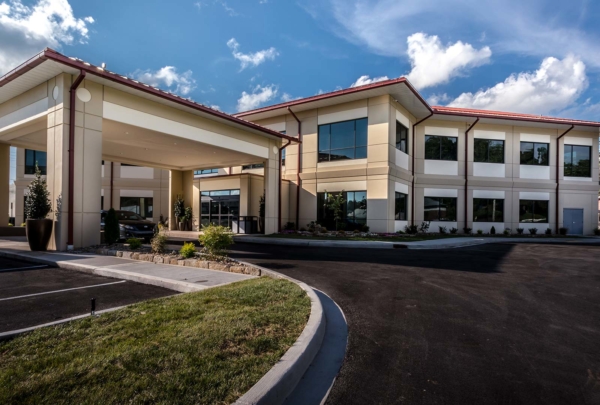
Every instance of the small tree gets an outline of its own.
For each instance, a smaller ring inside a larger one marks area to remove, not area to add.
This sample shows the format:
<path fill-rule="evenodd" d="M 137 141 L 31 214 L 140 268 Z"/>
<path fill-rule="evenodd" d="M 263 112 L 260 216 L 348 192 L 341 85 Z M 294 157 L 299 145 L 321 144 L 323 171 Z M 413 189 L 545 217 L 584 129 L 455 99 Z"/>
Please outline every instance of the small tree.
<path fill-rule="evenodd" d="M 119 241 L 120 237 L 120 233 L 119 224 L 116 212 L 114 208 L 110 208 L 106 215 L 105 220 L 104 234 L 105 238 L 105 242 L 110 245 L 114 244 Z"/>
<path fill-rule="evenodd" d="M 52 209 L 49 193 L 47 187 L 46 180 L 42 178 L 41 172 L 36 161 L 35 172 L 35 177 L 29 186 L 29 193 L 25 203 L 24 212 L 27 218 L 35 220 L 40 219 L 45 219 Z"/>
<path fill-rule="evenodd" d="M 334 194 L 327 194 L 327 200 L 324 206 L 331 208 L 333 212 L 336 228 L 336 232 L 339 228 L 339 225 L 343 218 L 344 205 L 346 201 L 343 197 L 344 190 L 342 192 Z"/>
<path fill-rule="evenodd" d="M 184 200 L 183 199 L 181 195 L 177 195 L 174 205 L 174 215 L 176 219 L 176 221 L 180 221 L 185 214 Z"/>

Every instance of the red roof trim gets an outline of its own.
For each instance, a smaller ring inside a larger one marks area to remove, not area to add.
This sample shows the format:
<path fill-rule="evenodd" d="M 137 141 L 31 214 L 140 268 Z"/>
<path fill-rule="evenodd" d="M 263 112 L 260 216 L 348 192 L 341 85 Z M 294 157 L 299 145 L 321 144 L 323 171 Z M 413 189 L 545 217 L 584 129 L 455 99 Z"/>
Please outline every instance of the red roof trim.
<path fill-rule="evenodd" d="M 232 122 L 256 130 L 260 131 L 269 135 L 299 143 L 298 139 L 288 136 L 253 123 L 219 111 L 210 108 L 167 92 L 128 78 L 82 61 L 78 59 L 69 58 L 47 47 L 45 50 L 0 78 L 0 87 L 4 86 L 47 60 L 51 60 L 85 72 L 126 86 L 176 103 Z"/>

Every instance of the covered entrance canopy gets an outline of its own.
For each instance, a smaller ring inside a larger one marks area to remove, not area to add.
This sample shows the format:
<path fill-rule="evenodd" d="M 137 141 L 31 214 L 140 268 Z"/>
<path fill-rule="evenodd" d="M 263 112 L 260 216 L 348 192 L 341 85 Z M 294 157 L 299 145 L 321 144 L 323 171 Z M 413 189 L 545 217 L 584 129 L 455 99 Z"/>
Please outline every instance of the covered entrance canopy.
<path fill-rule="evenodd" d="M 56 215 L 55 229 L 52 247 L 61 250 L 71 246 L 85 246 L 99 243 L 102 159 L 170 170 L 169 194 L 171 201 L 180 194 L 199 217 L 200 211 L 200 192 L 194 189 L 193 170 L 261 163 L 265 164 L 265 229 L 267 233 L 276 232 L 278 223 L 279 173 L 280 148 L 297 140 L 279 133 L 84 62 L 47 49 L 0 79 L 0 164 L 8 166 L 8 147 L 12 146 L 47 151 L 47 179 Z M 8 196 L 8 178 L 0 180 L 0 195 Z M 7 213 L 3 200 L 0 206 L 0 222 Z M 73 112 L 70 108 L 72 100 L 76 104 Z M 3 166 L 0 175 L 5 176 Z"/>

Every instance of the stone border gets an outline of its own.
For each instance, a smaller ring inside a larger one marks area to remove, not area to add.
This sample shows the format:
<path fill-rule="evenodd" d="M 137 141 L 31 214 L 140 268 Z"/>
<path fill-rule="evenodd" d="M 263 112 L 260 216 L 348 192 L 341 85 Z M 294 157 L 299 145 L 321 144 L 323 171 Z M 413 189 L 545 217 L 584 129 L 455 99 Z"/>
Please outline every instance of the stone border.
<path fill-rule="evenodd" d="M 320 349 L 325 335 L 326 327 L 326 320 L 321 301 L 311 287 L 302 282 L 272 270 L 244 262 L 239 262 L 247 266 L 252 266 L 261 270 L 262 275 L 287 280 L 296 284 L 305 291 L 311 302 L 311 311 L 309 319 L 303 331 L 296 341 L 273 367 L 248 391 L 233 404 L 239 405 L 261 405 L 282 404 L 293 391 L 313 361 Z"/>

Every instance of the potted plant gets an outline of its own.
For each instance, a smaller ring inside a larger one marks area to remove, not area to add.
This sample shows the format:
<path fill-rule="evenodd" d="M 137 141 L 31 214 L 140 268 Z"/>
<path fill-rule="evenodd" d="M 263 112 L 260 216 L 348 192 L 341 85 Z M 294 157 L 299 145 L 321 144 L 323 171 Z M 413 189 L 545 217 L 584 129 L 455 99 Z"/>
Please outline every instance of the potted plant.
<path fill-rule="evenodd" d="M 193 215 L 193 211 L 192 207 L 186 207 L 184 211 L 184 215 L 183 216 L 186 229 L 186 230 L 191 231 L 193 230 L 192 225 Z"/>
<path fill-rule="evenodd" d="M 185 207 L 184 206 L 184 201 L 181 195 L 177 195 L 174 205 L 174 217 L 179 221 L 178 226 L 179 231 L 183 230 L 183 220 Z"/>
<path fill-rule="evenodd" d="M 25 202 L 26 228 L 26 234 L 31 251 L 46 251 L 52 234 L 53 220 L 45 217 L 50 213 L 52 208 L 47 187 L 46 180 L 42 178 L 41 172 L 36 162 L 35 173 L 35 177 L 29 186 L 29 193 Z"/>

